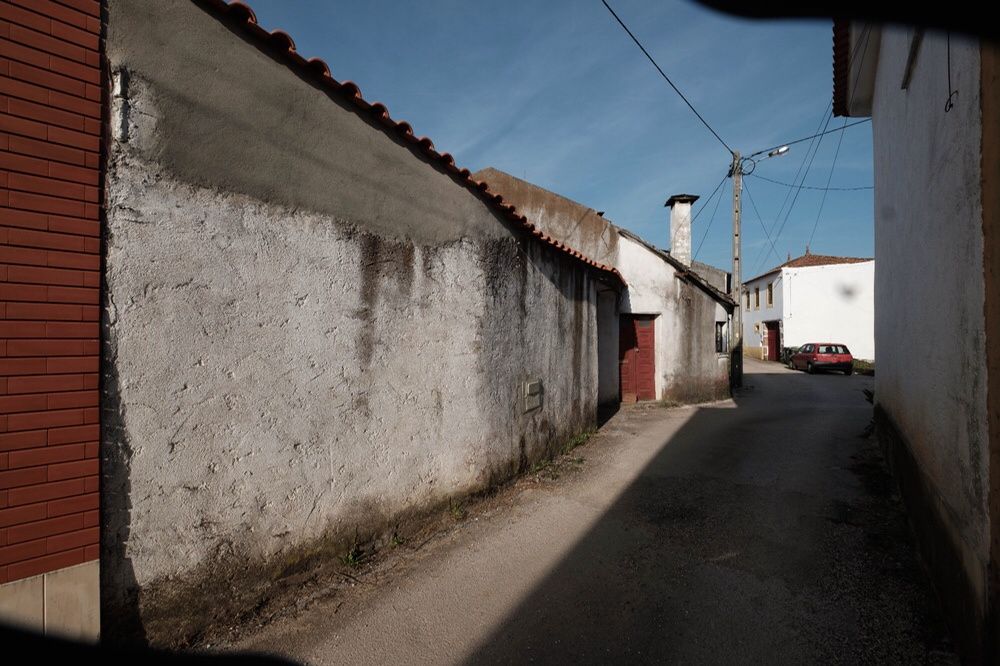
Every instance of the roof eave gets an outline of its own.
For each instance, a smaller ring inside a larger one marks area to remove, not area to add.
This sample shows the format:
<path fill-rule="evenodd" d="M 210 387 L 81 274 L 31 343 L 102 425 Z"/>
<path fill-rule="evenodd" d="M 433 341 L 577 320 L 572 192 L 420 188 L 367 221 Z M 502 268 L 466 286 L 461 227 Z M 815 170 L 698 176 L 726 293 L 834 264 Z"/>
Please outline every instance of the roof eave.
<path fill-rule="evenodd" d="M 833 111 L 835 116 L 848 117 L 869 117 L 871 113 L 880 44 L 881 29 L 875 25 L 838 18 L 834 20 L 833 29 Z"/>
<path fill-rule="evenodd" d="M 375 126 L 399 140 L 413 152 L 425 158 L 437 169 L 446 173 L 481 199 L 486 206 L 520 230 L 557 249 L 623 286 L 628 286 L 618 269 L 601 264 L 542 232 L 498 193 L 491 191 L 488 184 L 474 178 L 470 170 L 458 167 L 450 154 L 438 152 L 429 138 L 416 136 L 409 122 L 394 120 L 385 105 L 379 102 L 370 102 L 363 97 L 358 86 L 350 81 L 339 81 L 332 76 L 329 66 L 319 58 L 306 59 L 298 52 L 291 36 L 280 30 L 267 31 L 258 24 L 256 15 L 248 5 L 237 0 L 194 0 L 196 4 L 215 18 L 237 30 L 259 49 L 289 67 L 314 85 L 346 100 L 349 108 Z"/>
<path fill-rule="evenodd" d="M 667 252 L 654 246 L 634 233 L 611 223 L 612 227 L 622 235 L 640 244 L 658 256 L 675 269 L 675 276 L 696 286 L 729 310 L 735 308 L 735 301 L 726 294 L 713 286 L 690 266 L 681 262 Z"/>

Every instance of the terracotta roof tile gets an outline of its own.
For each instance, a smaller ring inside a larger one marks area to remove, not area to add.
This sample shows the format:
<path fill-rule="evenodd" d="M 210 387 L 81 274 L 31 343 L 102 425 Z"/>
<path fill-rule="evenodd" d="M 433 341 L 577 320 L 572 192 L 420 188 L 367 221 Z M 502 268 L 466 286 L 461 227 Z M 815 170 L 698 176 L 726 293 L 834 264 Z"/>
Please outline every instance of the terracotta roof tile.
<path fill-rule="evenodd" d="M 252 9 L 243 2 L 220 0 L 199 0 L 197 4 L 207 9 L 217 17 L 233 24 L 259 44 L 276 50 L 283 54 L 289 63 L 305 74 L 311 74 L 313 82 L 337 93 L 355 104 L 359 112 L 369 114 L 377 120 L 387 132 L 392 132 L 446 171 L 458 182 L 482 198 L 484 202 L 511 222 L 543 241 L 601 272 L 611 275 L 622 285 L 627 284 L 618 270 L 595 261 L 540 232 L 510 204 L 504 204 L 502 196 L 491 191 L 487 183 L 475 180 L 468 169 L 456 167 L 454 158 L 450 154 L 437 152 L 432 141 L 426 137 L 416 137 L 411 125 L 404 121 L 393 121 L 385 104 L 365 100 L 357 84 L 350 81 L 337 81 L 331 74 L 330 68 L 323 60 L 316 58 L 306 59 L 297 52 L 293 38 L 281 30 L 267 31 L 260 26 Z"/>
<path fill-rule="evenodd" d="M 849 116 L 847 94 L 849 85 L 850 57 L 850 22 L 845 19 L 835 19 L 833 25 L 833 111 L 835 116 Z"/>
<path fill-rule="evenodd" d="M 861 263 L 872 261 L 872 258 L 858 257 L 848 257 L 825 255 L 820 255 L 808 253 L 799 257 L 791 259 L 770 270 L 744 282 L 746 284 L 776 272 L 784 268 L 792 268 L 811 267 L 828 265 Z"/>

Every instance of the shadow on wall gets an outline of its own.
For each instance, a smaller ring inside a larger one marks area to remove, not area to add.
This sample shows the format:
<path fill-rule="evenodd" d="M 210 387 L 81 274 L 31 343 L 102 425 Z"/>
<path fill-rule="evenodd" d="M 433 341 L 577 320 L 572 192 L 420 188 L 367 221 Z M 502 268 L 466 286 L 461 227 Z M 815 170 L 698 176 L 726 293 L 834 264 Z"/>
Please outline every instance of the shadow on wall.
<path fill-rule="evenodd" d="M 778 371 L 773 376 L 747 376 L 752 388 L 737 397 L 738 409 L 701 407 L 660 450 L 650 463 L 584 537 L 469 657 L 465 663 L 753 663 L 868 662 L 923 663 L 929 650 L 945 641 L 943 627 L 915 556 L 904 514 L 892 500 L 895 489 L 873 441 L 852 436 L 846 440 L 835 432 L 861 433 L 872 414 L 858 390 L 823 396 L 820 410 L 815 385 L 844 381 L 844 377 L 795 375 Z M 779 381 L 799 384 L 792 398 L 775 408 L 766 388 Z M 806 417 L 792 422 L 776 417 L 782 413 Z"/>
<path fill-rule="evenodd" d="M 483 273 L 486 307 L 476 319 L 482 344 L 478 371 L 496 385 L 500 410 L 488 405 L 485 411 L 495 422 L 480 424 L 496 435 L 499 457 L 475 461 L 481 468 L 475 487 L 446 488 L 441 499 L 484 490 L 505 480 L 558 449 L 568 439 L 593 427 L 598 422 L 596 373 L 597 329 L 592 314 L 596 307 L 596 278 L 590 269 L 552 248 L 514 234 L 508 238 L 479 241 L 474 250 Z M 357 519 L 307 543 L 289 537 L 287 548 L 264 561 L 247 555 L 241 545 L 225 543 L 211 561 L 203 561 L 178 578 L 154 581 L 140 589 L 128 548 L 132 527 L 132 447 L 126 427 L 115 357 L 115 328 L 110 308 L 104 322 L 103 394 L 102 513 L 102 633 L 105 643 L 129 645 L 184 645 L 196 639 L 200 631 L 239 616 L 267 597 L 269 585 L 291 572 L 317 565 L 323 558 L 344 550 L 350 541 L 372 538 L 437 506 L 373 508 L 356 512 Z M 378 299 L 396 298 L 389 308 L 401 318 L 414 306 L 409 286 L 413 271 L 429 268 L 415 265 L 413 244 L 361 233 L 362 271 L 357 277 L 365 307 L 358 316 L 367 317 Z M 560 405 L 554 410 L 523 414 L 518 391 L 521 384 L 556 366 L 564 375 L 559 378 L 564 392 Z M 378 362 L 377 349 L 388 342 L 380 339 L 369 325 L 356 342 L 359 359 L 366 367 Z M 501 445 L 509 440 L 511 454 L 504 456 Z M 461 447 L 462 441 L 448 441 L 449 446 Z M 537 338 L 541 329 L 549 340 Z"/>
<path fill-rule="evenodd" d="M 109 642 L 127 645 L 147 645 L 147 640 L 140 614 L 138 585 L 133 564 L 126 551 L 131 531 L 131 494 L 130 465 L 133 452 L 124 423 L 124 410 L 120 396 L 120 384 L 115 357 L 110 309 L 105 307 L 102 315 L 101 398 L 100 525 L 100 601 L 101 635 L 110 638 Z"/>

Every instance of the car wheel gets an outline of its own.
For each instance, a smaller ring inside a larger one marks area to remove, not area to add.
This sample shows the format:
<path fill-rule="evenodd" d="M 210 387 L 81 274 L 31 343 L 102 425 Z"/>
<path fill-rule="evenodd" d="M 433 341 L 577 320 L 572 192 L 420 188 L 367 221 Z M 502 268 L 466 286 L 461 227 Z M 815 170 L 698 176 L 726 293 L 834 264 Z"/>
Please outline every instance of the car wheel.
<path fill-rule="evenodd" d="M 806 369 L 807 373 L 812 374 L 814 374 L 814 369 L 812 363 L 807 363 Z"/>

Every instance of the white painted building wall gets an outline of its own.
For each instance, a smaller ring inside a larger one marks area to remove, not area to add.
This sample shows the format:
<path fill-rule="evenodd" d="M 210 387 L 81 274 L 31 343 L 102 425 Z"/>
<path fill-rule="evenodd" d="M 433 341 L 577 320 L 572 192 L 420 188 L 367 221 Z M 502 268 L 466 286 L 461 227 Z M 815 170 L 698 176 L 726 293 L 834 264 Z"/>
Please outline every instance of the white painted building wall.
<path fill-rule="evenodd" d="M 879 264 L 874 277 L 879 310 L 875 320 L 875 335 L 880 357 L 876 375 L 876 402 L 904 436 L 946 525 L 953 532 L 948 537 L 962 554 L 964 570 L 974 589 L 985 594 L 989 546 L 988 486 L 989 482 L 981 176 L 980 46 L 953 36 L 950 49 L 952 88 L 959 91 L 954 107 L 945 114 L 948 50 L 945 35 L 926 33 L 917 55 L 907 90 L 901 89 L 912 33 L 899 27 L 882 29 L 872 114 L 875 185 L 875 249 Z"/>
<path fill-rule="evenodd" d="M 798 346 L 810 342 L 833 342 L 846 344 L 855 358 L 873 360 L 875 356 L 874 333 L 874 261 L 859 263 L 782 269 L 781 285 L 784 329 L 782 345 L 788 347 Z"/>
<path fill-rule="evenodd" d="M 596 422 L 598 388 L 597 289 L 618 285 L 565 253 L 510 226 L 484 199 L 349 105 L 303 80 L 192 3 L 116 0 L 110 6 L 108 56 L 115 87 L 105 186 L 105 290 L 102 365 L 102 494 L 101 611 L 111 635 L 162 644 L 199 632 L 210 618 L 240 612 L 289 568 L 392 530 L 397 523 L 469 492 L 485 489 L 557 450 Z M 540 404 L 529 408 L 524 385 L 541 383 Z"/>
<path fill-rule="evenodd" d="M 707 399 L 728 393 L 728 353 L 714 353 L 715 322 L 727 322 L 728 316 L 725 308 L 699 288 L 678 277 L 676 268 L 646 246 L 622 234 L 619 240 L 615 265 L 628 283 L 620 304 L 620 313 L 655 315 L 655 390 L 659 399 Z"/>
<path fill-rule="evenodd" d="M 743 310 L 743 342 L 745 355 L 757 358 L 763 358 L 764 336 L 766 328 L 764 322 L 771 321 L 782 321 L 783 314 L 782 277 L 781 272 L 775 272 L 746 283 L 745 292 L 739 305 Z M 767 288 L 769 284 L 773 284 L 773 304 L 768 306 L 767 297 Z M 755 288 L 760 290 L 759 307 L 755 300 Z M 747 306 L 746 293 L 750 294 L 749 309 Z M 782 346 L 786 346 L 782 340 Z"/>
<path fill-rule="evenodd" d="M 655 387 L 657 396 L 662 396 L 668 375 L 672 377 L 676 360 L 672 360 L 670 350 L 678 336 L 675 308 L 677 281 L 674 275 L 675 269 L 645 247 L 623 235 L 619 240 L 617 266 L 629 286 L 620 308 L 622 313 L 655 315 Z"/>
<path fill-rule="evenodd" d="M 765 321 L 781 321 L 781 347 L 794 347 L 811 342 L 835 342 L 847 345 L 855 358 L 871 360 L 875 359 L 874 328 L 874 260 L 860 263 L 783 268 L 778 272 L 747 283 L 750 299 L 750 310 L 746 309 L 745 296 L 741 305 L 744 309 L 744 347 L 764 347 Z M 772 307 L 767 305 L 766 295 L 768 283 L 773 284 L 774 295 Z M 760 307 L 755 307 L 754 288 L 760 288 Z"/>

